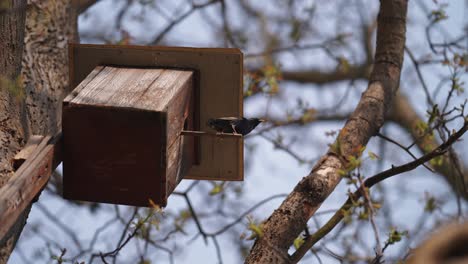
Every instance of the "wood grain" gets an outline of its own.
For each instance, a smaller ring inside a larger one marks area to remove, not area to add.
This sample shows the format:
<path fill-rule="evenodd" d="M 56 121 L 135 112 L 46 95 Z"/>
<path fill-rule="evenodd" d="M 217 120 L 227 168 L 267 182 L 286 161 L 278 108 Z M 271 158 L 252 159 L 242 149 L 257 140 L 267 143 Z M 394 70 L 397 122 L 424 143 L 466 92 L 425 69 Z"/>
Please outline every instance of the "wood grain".
<path fill-rule="evenodd" d="M 48 181 L 50 176 L 57 166 L 59 162 L 53 162 L 60 160 L 60 157 L 53 157 L 60 154 L 61 142 L 61 135 L 59 134 L 53 137 L 49 136 L 43 137 L 38 144 L 35 136 L 27 145 L 34 146 L 34 150 L 28 150 L 27 158 L 15 173 L 10 181 L 6 185 L 2 187 L 2 192 L 0 192 L 0 237 L 4 237 L 5 235 L 23 211 L 39 193 Z"/>
<path fill-rule="evenodd" d="M 141 206 L 149 206 L 149 198 L 156 204 L 165 206 L 169 195 L 184 176 L 187 171 L 180 168 L 191 168 L 193 159 L 184 155 L 185 148 L 192 148 L 188 153 L 193 153 L 193 145 L 183 144 L 180 134 L 187 122 L 192 128 L 193 120 L 188 120 L 193 92 L 193 71 L 184 70 L 101 66 L 97 66 L 64 101 L 63 114 L 63 126 L 65 153 L 64 157 L 64 197 L 71 199 Z"/>
<path fill-rule="evenodd" d="M 154 69 L 102 66 L 97 66 L 91 73 L 64 101 L 72 104 L 89 105 L 100 105 L 110 107 L 133 108 L 142 110 L 157 111 L 162 111 L 169 106 L 169 101 L 172 100 L 180 87 L 191 81 L 192 75 L 192 71 L 176 70 Z"/>
<path fill-rule="evenodd" d="M 96 45 L 84 44 L 70 44 L 69 48 L 70 64 L 70 79 L 72 87 L 76 87 L 83 80 L 99 65 L 112 65 L 121 67 L 185 69 L 194 70 L 195 121 L 194 126 L 195 130 L 210 131 L 206 123 L 211 118 L 226 116 L 243 116 L 242 78 L 243 68 L 242 53 L 237 49 L 172 47 L 138 46 Z M 231 137 L 220 140 L 214 137 L 197 137 L 199 148 L 199 164 L 192 167 L 188 174 L 185 178 L 235 181 L 243 180 L 243 137 Z"/>
<path fill-rule="evenodd" d="M 13 159 L 13 167 L 15 171 L 19 169 L 19 168 L 27 159 L 31 157 L 31 155 L 44 138 L 43 136 L 36 135 L 32 135 L 27 142 L 27 143 L 22 150 L 15 155 Z"/>
<path fill-rule="evenodd" d="M 63 170 L 64 174 L 63 183 L 63 197 L 69 199 L 143 206 L 148 206 L 148 199 L 152 199 L 155 203 L 163 204 L 166 196 L 163 180 L 165 176 L 163 143 L 165 140 L 165 113 L 142 111 L 126 111 L 122 109 L 108 107 L 84 106 L 73 104 L 64 105 L 63 112 L 64 156 Z"/>

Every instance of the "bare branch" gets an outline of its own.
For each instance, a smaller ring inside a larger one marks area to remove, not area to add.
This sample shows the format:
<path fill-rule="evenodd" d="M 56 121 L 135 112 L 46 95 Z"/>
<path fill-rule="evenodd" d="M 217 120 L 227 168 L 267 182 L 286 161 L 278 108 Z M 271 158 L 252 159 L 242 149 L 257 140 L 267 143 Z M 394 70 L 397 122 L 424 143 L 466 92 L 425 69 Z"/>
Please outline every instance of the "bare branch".
<path fill-rule="evenodd" d="M 74 6 L 78 12 L 78 14 L 86 12 L 87 9 L 99 1 L 100 0 L 72 0 L 72 6 Z"/>
<path fill-rule="evenodd" d="M 263 236 L 257 239 L 245 263 L 288 263 L 288 249 L 306 225 L 309 219 L 333 190 L 341 179 L 339 171 L 348 167 L 348 162 L 351 157 L 359 157 L 362 149 L 367 143 L 371 136 L 375 135 L 383 124 L 384 116 L 388 109 L 399 84 L 405 41 L 407 1 L 382 1 L 378 21 L 378 28 L 375 61 L 368 88 L 362 97 L 356 109 L 340 133 L 336 142 L 326 155 L 318 162 L 309 175 L 302 179 L 282 204 L 268 219 L 264 224 Z"/>
<path fill-rule="evenodd" d="M 220 0 L 211 0 L 207 2 L 202 4 L 192 4 L 191 8 L 177 18 L 173 20 L 157 35 L 149 45 L 157 45 L 165 36 L 168 32 L 172 30 L 172 28 L 184 20 L 197 10 L 200 9 L 204 8 L 213 4 L 220 2 Z"/>
<path fill-rule="evenodd" d="M 468 121 L 465 121 L 464 125 L 445 142 L 427 154 L 413 161 L 400 166 L 392 166 L 392 168 L 379 173 L 365 180 L 363 185 L 350 196 L 340 209 L 336 211 L 336 212 L 327 223 L 314 234 L 307 238 L 303 245 L 291 256 L 292 263 L 297 263 L 308 251 L 316 243 L 333 229 L 344 217 L 344 212 L 348 211 L 352 206 L 353 202 L 360 198 L 363 194 L 365 188 L 370 188 L 376 184 L 386 179 L 412 170 L 436 157 L 443 155 L 457 140 L 461 138 L 468 129 Z"/>

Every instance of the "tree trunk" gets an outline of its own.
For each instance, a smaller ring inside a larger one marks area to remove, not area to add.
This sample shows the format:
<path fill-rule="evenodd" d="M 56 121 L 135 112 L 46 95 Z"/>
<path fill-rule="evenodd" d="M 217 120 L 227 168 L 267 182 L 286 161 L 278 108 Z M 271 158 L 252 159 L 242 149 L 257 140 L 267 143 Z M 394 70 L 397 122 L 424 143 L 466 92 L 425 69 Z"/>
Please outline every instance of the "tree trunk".
<path fill-rule="evenodd" d="M 370 138 L 377 133 L 384 122 L 385 114 L 388 110 L 399 85 L 400 75 L 403 59 L 405 41 L 407 0 L 381 0 L 381 5 L 378 20 L 377 41 L 374 67 L 371 74 L 368 89 L 364 92 L 358 105 L 339 135 L 335 143 L 312 170 L 310 174 L 302 179 L 281 205 L 268 219 L 262 226 L 263 230 L 263 235 L 257 239 L 245 263 L 292 263 L 288 250 L 293 242 L 306 227 L 308 221 L 341 180 L 341 175 L 340 171 L 353 169 L 353 165 L 350 161 L 354 158 L 358 158 Z"/>
<path fill-rule="evenodd" d="M 27 95 L 26 103 L 30 130 L 28 134 L 38 134 L 43 135 L 56 133 L 61 125 L 61 102 L 68 89 L 68 42 L 73 42 L 76 32 L 76 15 L 72 11 L 71 0 L 59 1 L 42 1 L 36 0 L 29 6 L 27 15 L 24 54 L 22 73 L 24 77 L 25 88 Z"/>
<path fill-rule="evenodd" d="M 19 76 L 21 68 L 21 61 L 22 57 L 26 6 L 26 0 L 10 0 L 1 2 L 0 11 L 0 189 L 11 178 L 13 169 L 10 161 L 16 152 L 21 148 L 24 143 L 24 131 L 21 123 L 24 109 L 22 88 L 19 84 Z M 18 239 L 23 226 L 30 210 L 26 210 L 21 216 L 5 237 L 0 238 L 0 263 L 6 263 Z"/>
<path fill-rule="evenodd" d="M 0 68 L 11 80 L 21 71 L 22 80 L 15 83 L 22 83 L 20 92 L 16 92 L 14 97 L 11 91 L 0 89 L 0 188 L 6 183 L 13 173 L 10 160 L 21 147 L 29 136 L 33 134 L 54 134 L 59 128 L 61 123 L 60 118 L 61 102 L 68 89 L 68 54 L 67 43 L 73 41 L 76 35 L 77 11 L 72 4 L 72 0 L 28 0 L 27 11 L 24 7 L 25 1 L 10 0 L 14 3 L 13 12 L 1 12 L 0 29 L 0 55 L 1 63 Z M 0 237 L 0 263 L 6 263 L 22 230 L 29 212 L 30 206 L 18 220 L 5 239 Z M 23 48 L 23 31 L 24 33 L 24 48 L 22 65 L 21 69 L 21 52 Z M 24 17 L 25 12 L 27 17 L 25 22 Z"/>

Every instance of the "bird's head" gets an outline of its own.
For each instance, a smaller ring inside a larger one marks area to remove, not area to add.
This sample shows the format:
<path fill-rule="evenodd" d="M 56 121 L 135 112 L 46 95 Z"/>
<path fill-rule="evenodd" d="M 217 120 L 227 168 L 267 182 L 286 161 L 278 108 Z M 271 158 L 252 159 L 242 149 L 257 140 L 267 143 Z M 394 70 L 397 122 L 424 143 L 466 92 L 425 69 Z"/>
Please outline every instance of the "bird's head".
<path fill-rule="evenodd" d="M 253 123 L 253 127 L 256 127 L 259 123 L 263 122 L 267 121 L 266 120 L 258 118 L 250 118 L 249 121 L 252 125 Z"/>

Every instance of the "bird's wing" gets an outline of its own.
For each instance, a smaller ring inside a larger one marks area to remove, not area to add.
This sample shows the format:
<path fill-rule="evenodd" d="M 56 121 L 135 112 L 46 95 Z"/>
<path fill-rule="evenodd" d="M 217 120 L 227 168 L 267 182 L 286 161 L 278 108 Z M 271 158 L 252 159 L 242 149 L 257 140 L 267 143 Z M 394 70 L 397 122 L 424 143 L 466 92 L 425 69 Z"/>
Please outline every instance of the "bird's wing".
<path fill-rule="evenodd" d="M 225 118 L 218 118 L 214 119 L 209 119 L 207 123 L 207 125 L 216 130 L 219 132 L 226 132 L 228 133 L 232 131 L 233 130 L 232 125 L 235 121 L 237 119 Z"/>

